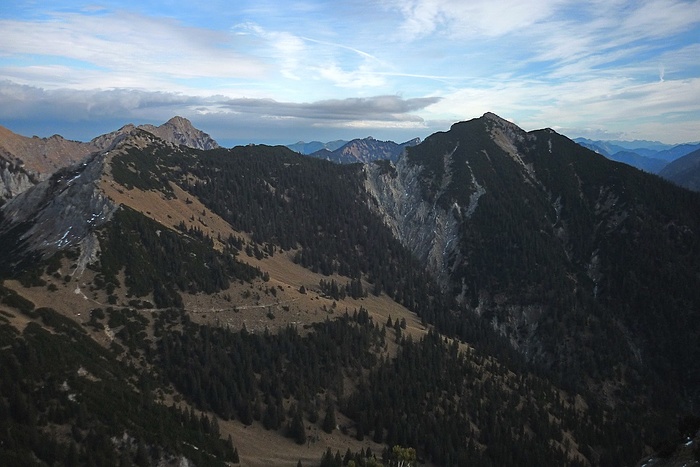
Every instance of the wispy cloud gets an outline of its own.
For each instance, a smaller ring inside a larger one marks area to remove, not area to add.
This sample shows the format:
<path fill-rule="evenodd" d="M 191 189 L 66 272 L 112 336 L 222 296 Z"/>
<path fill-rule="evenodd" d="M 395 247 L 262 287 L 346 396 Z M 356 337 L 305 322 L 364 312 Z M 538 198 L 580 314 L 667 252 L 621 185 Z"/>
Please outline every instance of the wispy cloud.
<path fill-rule="evenodd" d="M 474 0 L 470 1 L 452 0 L 403 0 L 385 2 L 387 7 L 400 11 L 404 19 L 400 31 L 414 40 L 432 34 L 438 34 L 447 38 L 494 37 L 521 31 L 549 17 L 564 0 L 506 0 L 498 2 L 491 0 Z"/>
<path fill-rule="evenodd" d="M 15 61 L 30 64 L 38 62 L 72 61 L 74 74 L 80 70 L 98 71 L 120 83 L 133 83 L 136 88 L 163 87 L 169 79 L 226 78 L 254 78 L 263 76 L 267 67 L 257 58 L 236 51 L 236 36 L 217 31 L 188 27 L 173 19 L 147 17 L 123 11 L 117 11 L 96 15 L 87 15 L 75 13 L 57 13 L 42 21 L 0 20 L 3 39 L 0 43 L 0 54 L 15 57 Z M 51 74 L 45 74 L 42 84 L 48 87 L 65 84 L 51 82 Z M 96 84 L 85 79 L 79 83 L 71 83 L 77 87 L 92 88 Z M 6 78 L 18 78 L 8 75 L 7 70 L 2 70 Z"/>

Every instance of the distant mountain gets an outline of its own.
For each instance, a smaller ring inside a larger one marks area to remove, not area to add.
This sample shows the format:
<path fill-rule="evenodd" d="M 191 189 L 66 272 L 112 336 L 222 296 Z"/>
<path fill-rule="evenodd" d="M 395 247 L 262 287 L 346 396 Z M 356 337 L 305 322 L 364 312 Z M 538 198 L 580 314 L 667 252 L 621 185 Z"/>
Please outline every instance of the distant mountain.
<path fill-rule="evenodd" d="M 609 141 L 592 140 L 584 138 L 575 138 L 574 141 L 583 146 L 607 157 L 608 157 L 617 152 L 623 151 L 628 148 L 615 144 L 617 142 Z"/>
<path fill-rule="evenodd" d="M 396 161 L 406 148 L 414 146 L 420 143 L 420 139 L 416 138 L 406 142 L 399 144 L 392 141 L 380 141 L 370 137 L 362 139 L 355 139 L 334 150 L 323 149 L 310 154 L 310 156 L 338 163 L 355 163 L 359 162 L 366 163 L 378 160 L 385 160 Z"/>
<path fill-rule="evenodd" d="M 677 145 L 670 145 L 658 142 L 638 140 L 632 141 L 597 141 L 584 138 L 575 138 L 574 141 L 583 146 L 616 161 L 625 163 L 651 173 L 658 173 L 666 164 L 695 150 L 700 148 L 700 143 L 689 143 Z"/>
<path fill-rule="evenodd" d="M 300 141 L 294 144 L 287 145 L 288 148 L 292 150 L 301 154 L 308 155 L 321 150 L 325 149 L 329 151 L 333 151 L 341 147 L 347 143 L 347 141 L 341 140 L 337 140 L 324 143 L 319 141 L 306 142 Z"/>
<path fill-rule="evenodd" d="M 657 173 L 667 165 L 666 161 L 659 158 L 647 157 L 636 152 L 625 150 L 621 150 L 607 157 L 610 158 L 608 159 L 627 164 L 650 173 Z"/>
<path fill-rule="evenodd" d="M 655 157 L 671 162 L 692 152 L 700 149 L 700 143 L 687 143 L 678 145 L 666 150 L 661 151 L 654 156 Z"/>
<path fill-rule="evenodd" d="M 660 176 L 669 180 L 679 185 L 694 191 L 700 191 L 700 148 L 677 159 L 665 166 L 665 168 L 659 172 Z"/>
<path fill-rule="evenodd" d="M 617 152 L 625 150 L 632 151 L 644 156 L 650 156 L 649 152 L 654 153 L 671 149 L 675 146 L 657 141 L 639 140 L 626 141 L 622 140 L 593 140 L 579 137 L 572 140 L 602 154 L 607 156 Z M 595 146 L 599 149 L 594 149 Z"/>

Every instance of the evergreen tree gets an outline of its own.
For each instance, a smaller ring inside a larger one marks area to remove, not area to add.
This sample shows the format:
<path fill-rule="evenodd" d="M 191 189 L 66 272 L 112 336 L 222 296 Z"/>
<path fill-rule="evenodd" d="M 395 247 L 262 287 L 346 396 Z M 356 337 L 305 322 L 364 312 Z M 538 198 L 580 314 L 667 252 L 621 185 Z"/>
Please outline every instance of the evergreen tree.
<path fill-rule="evenodd" d="M 325 432 L 330 434 L 336 427 L 336 423 L 335 410 L 332 404 L 329 404 L 327 407 L 325 416 L 322 424 L 322 428 Z"/>

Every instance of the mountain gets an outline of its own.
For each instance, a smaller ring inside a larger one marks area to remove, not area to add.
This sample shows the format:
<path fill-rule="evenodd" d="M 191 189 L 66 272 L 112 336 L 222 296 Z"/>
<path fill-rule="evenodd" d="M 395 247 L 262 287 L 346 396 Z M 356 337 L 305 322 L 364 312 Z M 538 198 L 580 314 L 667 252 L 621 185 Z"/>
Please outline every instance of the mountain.
<path fill-rule="evenodd" d="M 700 148 L 677 159 L 665 166 L 665 168 L 659 172 L 660 176 L 688 189 L 696 191 L 700 191 Z"/>
<path fill-rule="evenodd" d="M 574 141 L 583 146 L 593 151 L 608 157 L 617 152 L 624 151 L 628 149 L 622 146 L 618 145 L 619 141 L 608 141 L 592 140 L 585 138 L 575 138 Z"/>
<path fill-rule="evenodd" d="M 374 456 L 388 465 L 412 454 L 432 465 L 632 465 L 671 435 L 677 415 L 692 412 L 698 398 L 699 338 L 700 196 L 653 176 L 600 156 L 549 129 L 527 132 L 495 115 L 486 114 L 406 148 L 403 158 L 344 165 L 301 155 L 285 147 L 255 146 L 201 150 L 169 142 L 141 128 L 124 128 L 109 147 L 58 171 L 0 207 L 0 374 L 11 375 L 0 382 L 0 457 L 17 466 L 37 461 L 46 464 L 194 464 L 307 465 L 371 464 Z"/>
<path fill-rule="evenodd" d="M 686 144 L 681 144 L 669 149 L 664 151 L 660 151 L 656 156 L 657 157 L 667 161 L 671 162 L 692 152 L 696 151 L 700 149 L 700 143 L 688 143 Z"/>
<path fill-rule="evenodd" d="M 306 155 L 312 154 L 313 153 L 324 149 L 329 151 L 333 151 L 339 148 L 348 143 L 347 141 L 341 140 L 337 140 L 324 143 L 319 141 L 314 141 L 306 143 L 302 141 L 300 141 L 294 144 L 287 145 L 287 147 L 293 151 Z"/>
<path fill-rule="evenodd" d="M 625 141 L 595 141 L 584 138 L 577 138 L 573 140 L 583 146 L 605 156 L 610 159 L 615 161 L 622 162 L 650 173 L 658 173 L 668 162 L 658 157 L 659 151 L 670 149 L 671 145 L 664 145 L 658 142 L 640 141 L 627 142 Z M 649 147 L 637 147 L 637 145 L 645 144 Z"/>
<path fill-rule="evenodd" d="M 126 134 L 135 128 L 134 125 L 128 124 L 114 132 L 99 136 L 87 143 L 67 140 L 58 135 L 47 138 L 29 137 L 18 135 L 0 126 L 0 197 L 0 201 L 12 198 L 60 169 L 83 160 L 93 153 L 107 149 Z M 209 135 L 194 128 L 189 120 L 181 117 L 174 117 L 161 126 L 143 125 L 137 127 L 150 132 L 166 141 L 199 149 L 212 149 L 220 147 Z"/>
<path fill-rule="evenodd" d="M 617 140 L 593 140 L 579 137 L 572 139 L 577 143 L 602 154 L 608 156 L 621 151 L 632 151 L 644 156 L 649 157 L 656 153 L 672 149 L 674 145 L 662 143 L 658 141 L 638 140 L 629 141 Z"/>
<path fill-rule="evenodd" d="M 626 390 L 634 385 L 636 393 L 651 398 L 662 397 L 651 387 L 645 388 L 644 378 L 664 378 L 675 387 L 678 396 L 698 380 L 698 316 L 686 303 L 697 303 L 698 259 L 698 231 L 700 224 L 699 196 L 681 191 L 653 177 L 593 153 L 548 129 L 527 133 L 489 113 L 480 119 L 454 125 L 449 132 L 435 134 L 408 152 L 407 158 L 389 169 L 377 165 L 370 174 L 380 208 L 398 237 L 432 269 L 444 287 L 471 311 L 485 319 L 527 357 L 572 384 L 620 385 L 616 372 L 627 372 Z M 420 196 L 410 200 L 404 193 L 411 187 L 420 187 Z M 672 336 L 690 344 L 680 354 Z M 585 376 L 597 373 L 598 383 Z"/>
<path fill-rule="evenodd" d="M 355 139 L 334 150 L 330 150 L 325 148 L 310 154 L 313 158 L 314 157 L 340 163 L 355 163 L 360 162 L 365 163 L 377 160 L 390 160 L 395 161 L 401 156 L 405 148 L 413 146 L 420 143 L 420 139 L 416 138 L 406 142 L 399 144 L 392 141 L 380 141 L 369 137 L 362 139 Z"/>

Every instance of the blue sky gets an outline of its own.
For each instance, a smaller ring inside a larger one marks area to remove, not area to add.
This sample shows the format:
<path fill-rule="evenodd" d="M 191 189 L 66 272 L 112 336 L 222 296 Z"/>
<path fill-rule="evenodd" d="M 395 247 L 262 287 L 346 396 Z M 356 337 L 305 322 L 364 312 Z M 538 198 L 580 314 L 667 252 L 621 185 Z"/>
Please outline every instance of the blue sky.
<path fill-rule="evenodd" d="M 493 112 L 528 130 L 549 127 L 571 137 L 583 136 L 595 139 L 646 139 L 672 143 L 700 140 L 700 0 L 475 0 L 193 1 L 22 1 L 4 0 L 0 6 L 0 124 L 22 135 L 48 136 L 57 133 L 71 139 L 87 140 L 128 123 L 162 123 L 175 115 L 184 116 L 225 146 L 249 143 L 285 144 L 299 141 L 347 139 L 367 136 L 402 141 L 449 129 L 452 123 Z"/>

